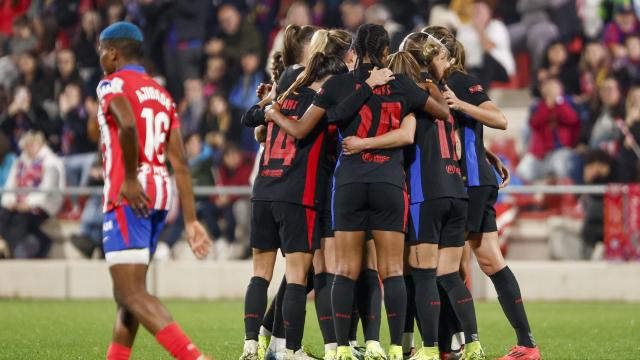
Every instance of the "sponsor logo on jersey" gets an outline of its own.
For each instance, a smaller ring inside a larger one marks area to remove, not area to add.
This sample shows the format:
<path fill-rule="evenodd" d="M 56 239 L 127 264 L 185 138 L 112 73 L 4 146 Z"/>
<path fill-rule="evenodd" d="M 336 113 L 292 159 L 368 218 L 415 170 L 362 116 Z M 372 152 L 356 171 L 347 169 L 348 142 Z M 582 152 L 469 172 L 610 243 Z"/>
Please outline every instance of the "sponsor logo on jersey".
<path fill-rule="evenodd" d="M 113 224 L 111 220 L 108 221 L 103 223 L 103 231 L 109 231 L 113 229 Z"/>
<path fill-rule="evenodd" d="M 384 85 L 377 87 L 372 90 L 373 94 L 379 95 L 382 96 L 386 96 L 391 95 L 391 87 L 388 85 Z"/>
<path fill-rule="evenodd" d="M 389 161 L 390 161 L 390 157 L 388 156 L 370 153 L 371 152 L 363 152 L 361 156 L 363 161 L 370 163 L 372 162 L 375 163 L 385 163 Z"/>
<path fill-rule="evenodd" d="M 114 94 L 123 93 L 124 82 L 120 77 L 115 77 L 110 80 L 102 80 L 98 85 L 96 90 L 98 98 L 102 101 L 106 95 L 110 94 Z"/>
<path fill-rule="evenodd" d="M 468 91 L 472 94 L 482 92 L 484 91 L 483 86 L 479 84 L 474 86 L 469 87 Z"/>
<path fill-rule="evenodd" d="M 283 174 L 283 170 L 281 169 L 263 169 L 260 174 L 261 176 L 266 177 L 281 177 Z"/>
<path fill-rule="evenodd" d="M 446 166 L 446 170 L 448 174 L 456 174 L 460 176 L 462 176 L 461 173 L 461 169 L 457 166 L 450 164 Z"/>

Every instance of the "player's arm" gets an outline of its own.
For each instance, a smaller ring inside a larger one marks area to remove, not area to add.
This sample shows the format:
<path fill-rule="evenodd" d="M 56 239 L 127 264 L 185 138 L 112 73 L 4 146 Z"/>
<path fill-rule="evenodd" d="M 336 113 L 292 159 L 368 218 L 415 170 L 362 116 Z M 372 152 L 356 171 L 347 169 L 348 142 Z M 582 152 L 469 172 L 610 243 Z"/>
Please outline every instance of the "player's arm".
<path fill-rule="evenodd" d="M 119 141 L 122 152 L 122 156 L 124 164 L 125 177 L 119 192 L 119 197 L 118 201 L 125 199 L 133 211 L 142 216 L 148 216 L 148 209 L 147 205 L 150 200 L 137 178 L 138 158 L 138 137 L 136 119 L 128 99 L 123 95 L 118 96 L 114 96 L 109 103 L 109 112 L 115 120 L 119 130 Z"/>
<path fill-rule="evenodd" d="M 416 128 L 416 119 L 414 114 L 409 114 L 404 117 L 400 128 L 391 131 L 375 137 L 369 138 L 360 138 L 356 136 L 351 136 L 344 139 L 342 143 L 344 155 L 356 154 L 363 151 L 373 149 L 385 149 L 402 147 L 414 143 L 415 132 Z"/>
<path fill-rule="evenodd" d="M 197 221 L 192 181 L 186 157 L 180 127 L 171 129 L 168 145 L 168 159 L 173 169 L 177 188 L 183 213 L 187 238 L 193 252 L 198 258 L 202 259 L 208 254 L 211 242 L 204 227 Z"/>
<path fill-rule="evenodd" d="M 296 139 L 302 139 L 308 135 L 322 119 L 325 113 L 325 109 L 312 104 L 305 112 L 303 116 L 299 120 L 291 119 L 280 112 L 279 104 L 275 103 L 265 111 L 265 116 L 268 121 L 272 121 L 280 127 L 283 131 Z"/>
<path fill-rule="evenodd" d="M 444 94 L 444 96 L 448 105 L 451 109 L 459 111 L 473 118 L 486 126 L 497 129 L 506 130 L 508 123 L 506 117 L 498 107 L 491 101 L 485 101 L 477 106 L 458 98 L 452 90 L 447 85 L 447 90 Z"/>
<path fill-rule="evenodd" d="M 438 119 L 448 119 L 450 113 L 449 108 L 445 99 L 440 91 L 434 83 L 430 82 L 424 84 L 429 93 L 429 96 L 424 104 L 423 110 Z"/>
<path fill-rule="evenodd" d="M 275 97 L 276 88 L 275 86 L 271 86 L 268 93 L 264 96 L 262 98 L 257 104 L 253 106 L 244 113 L 241 119 L 242 124 L 245 126 L 254 128 L 265 124 L 265 113 L 264 108 L 272 102 Z M 262 92 L 266 89 L 265 84 L 260 84 L 256 92 Z"/>

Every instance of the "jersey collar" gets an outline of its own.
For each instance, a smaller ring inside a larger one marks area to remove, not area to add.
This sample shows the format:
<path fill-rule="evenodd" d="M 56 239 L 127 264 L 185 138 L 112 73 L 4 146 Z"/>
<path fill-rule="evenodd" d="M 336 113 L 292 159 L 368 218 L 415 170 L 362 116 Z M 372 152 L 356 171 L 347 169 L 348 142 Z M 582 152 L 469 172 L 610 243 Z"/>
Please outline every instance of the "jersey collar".
<path fill-rule="evenodd" d="M 128 70 L 140 73 L 145 73 L 145 69 L 143 66 L 134 64 L 128 64 L 130 65 L 126 65 L 116 71 L 117 72 Z"/>

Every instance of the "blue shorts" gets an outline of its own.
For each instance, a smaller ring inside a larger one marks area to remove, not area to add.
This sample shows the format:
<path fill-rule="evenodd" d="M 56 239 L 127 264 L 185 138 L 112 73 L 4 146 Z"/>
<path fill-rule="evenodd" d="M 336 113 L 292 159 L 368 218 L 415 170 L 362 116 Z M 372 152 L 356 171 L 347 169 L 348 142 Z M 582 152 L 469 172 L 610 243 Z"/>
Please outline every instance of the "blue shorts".
<path fill-rule="evenodd" d="M 105 254 L 106 261 L 111 265 L 116 264 L 148 264 L 156 249 L 158 238 L 165 224 L 165 219 L 167 215 L 167 211 L 163 210 L 150 210 L 149 217 L 138 217 L 128 205 L 119 206 L 104 214 L 103 221 L 103 247 Z"/>

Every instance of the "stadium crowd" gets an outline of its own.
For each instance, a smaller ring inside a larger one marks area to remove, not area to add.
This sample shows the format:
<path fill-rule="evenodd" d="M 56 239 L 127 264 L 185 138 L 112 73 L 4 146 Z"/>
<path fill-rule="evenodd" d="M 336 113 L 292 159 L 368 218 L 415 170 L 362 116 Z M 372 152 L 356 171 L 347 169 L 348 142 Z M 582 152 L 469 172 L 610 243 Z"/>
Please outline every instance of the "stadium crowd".
<path fill-rule="evenodd" d="M 544 181 L 595 184 L 611 182 L 633 182 L 639 180 L 640 126 L 640 6 L 637 1 L 607 0 L 582 1 L 570 0 L 432 0 L 428 1 L 320 0 L 297 1 L 253 0 L 62 0 L 56 1 L 0 0 L 0 187 L 34 186 L 45 189 L 102 184 L 101 160 L 98 156 L 96 85 L 102 76 L 96 47 L 99 31 L 115 21 L 126 20 L 139 24 L 145 33 L 146 70 L 168 89 L 178 103 L 188 159 L 195 185 L 248 186 L 257 146 L 251 129 L 241 126 L 240 116 L 257 101 L 256 86 L 270 80 L 267 73 L 269 55 L 282 47 L 282 29 L 289 24 L 344 28 L 353 31 L 364 22 L 382 24 L 391 36 L 391 51 L 395 51 L 405 35 L 428 24 L 445 25 L 454 30 L 466 50 L 466 69 L 479 78 L 484 87 L 529 87 L 534 100 L 530 107 L 529 125 L 522 139 L 525 150 L 511 161 L 513 176 L 527 183 Z M 51 241 L 39 228 L 48 218 L 58 216 L 81 219 L 82 228 L 72 242 L 88 256 L 101 245 L 100 197 L 62 199 L 3 194 L 0 212 L 0 237 L 16 257 L 45 257 Z M 236 240 L 237 229 L 248 226 L 247 197 L 222 195 L 197 199 L 198 212 L 216 240 L 218 258 L 242 257 L 245 247 Z M 602 197 L 587 197 L 585 215 L 592 243 L 602 238 Z M 182 232 L 180 212 L 174 207 L 171 224 L 161 238 L 167 249 L 178 241 Z"/>

